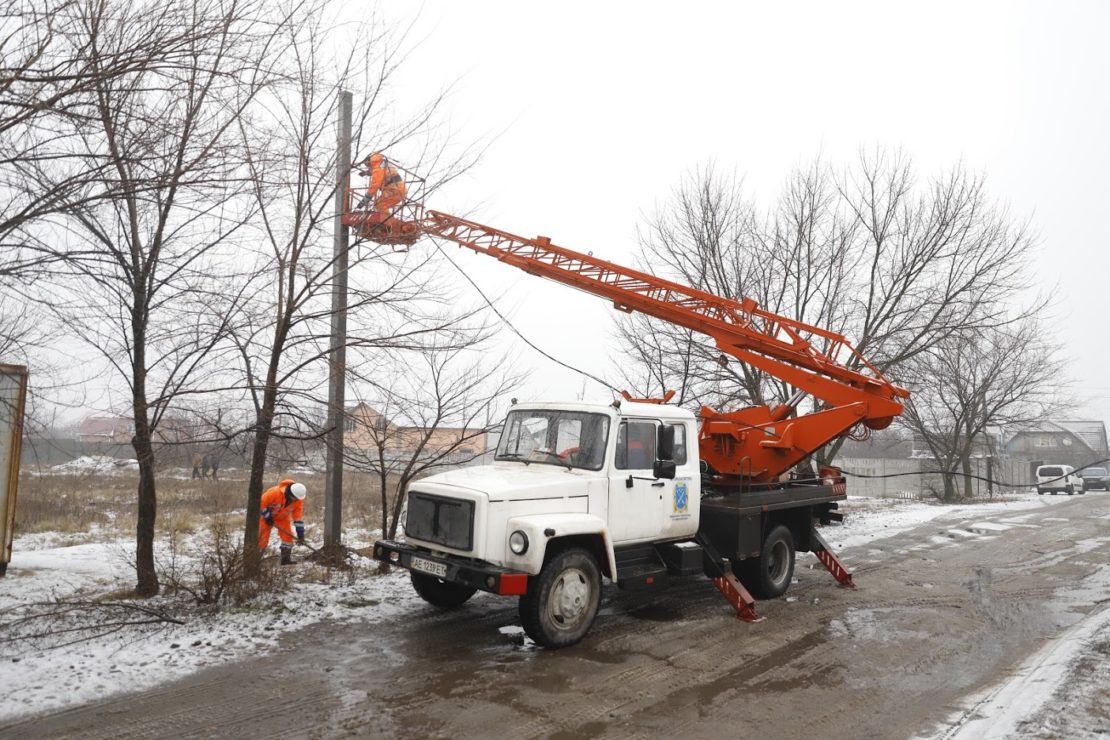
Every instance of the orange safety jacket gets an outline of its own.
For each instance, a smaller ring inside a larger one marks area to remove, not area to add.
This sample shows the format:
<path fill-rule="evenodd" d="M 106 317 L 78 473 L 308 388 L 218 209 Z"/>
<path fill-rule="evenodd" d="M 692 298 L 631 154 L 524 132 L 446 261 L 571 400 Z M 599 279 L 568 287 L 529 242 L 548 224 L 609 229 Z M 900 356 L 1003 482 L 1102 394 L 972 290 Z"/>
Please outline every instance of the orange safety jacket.
<path fill-rule="evenodd" d="M 286 504 L 286 489 L 296 481 L 287 478 L 263 493 L 260 506 L 261 510 L 270 509 L 273 513 L 274 522 L 288 531 L 291 519 L 294 526 L 298 524 L 303 525 L 303 515 L 304 499 L 293 499 L 292 503 Z"/>
<path fill-rule="evenodd" d="M 371 178 L 368 191 L 371 198 L 378 193 L 405 195 L 405 189 L 403 180 L 395 168 L 383 162 L 378 166 L 371 169 Z"/>

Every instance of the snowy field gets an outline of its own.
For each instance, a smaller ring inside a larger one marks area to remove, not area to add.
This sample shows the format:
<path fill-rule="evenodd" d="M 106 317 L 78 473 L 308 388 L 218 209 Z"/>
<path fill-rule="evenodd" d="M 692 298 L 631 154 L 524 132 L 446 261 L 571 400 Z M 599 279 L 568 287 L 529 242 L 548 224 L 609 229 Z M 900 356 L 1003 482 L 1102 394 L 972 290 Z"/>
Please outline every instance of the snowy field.
<path fill-rule="evenodd" d="M 399 617 L 422 605 L 410 587 L 406 571 L 380 576 L 373 561 L 356 557 L 351 571 L 330 571 L 305 562 L 293 567 L 294 581 L 283 593 L 259 598 L 244 606 L 199 609 L 180 597 L 162 597 L 137 603 L 159 609 L 184 622 L 130 626 L 113 633 L 68 644 L 64 637 L 9 641 L 0 660 L 0 680 L 9 687 L 8 700 L 0 706 L 0 722 L 77 705 L 170 681 L 204 668 L 249 658 L 281 646 L 284 635 L 325 620 L 370 624 Z M 127 559 L 134 542 L 110 538 L 91 543 L 86 532 L 75 545 L 66 534 L 48 532 L 17 538 L 7 577 L 0 581 L 0 617 L 4 622 L 24 604 L 56 600 L 122 600 L 135 581 Z M 1082 668 L 1097 685 L 1110 686 L 1110 657 L 1095 648 L 1110 645 L 1110 603 L 1030 658 L 1014 675 L 973 700 L 952 737 L 1009 737 L 1026 733 L 1039 708 L 1053 699 L 1057 687 Z M 1022 494 L 1001 502 L 953 506 L 893 499 L 850 499 L 842 508 L 849 515 L 846 522 L 823 530 L 832 547 L 846 552 L 849 565 L 853 550 L 930 522 L 942 528 L 980 516 L 1044 509 L 1052 501 Z M 354 548 L 367 548 L 377 532 L 348 532 L 347 543 Z M 200 535 L 192 535 L 177 557 L 194 557 L 203 545 Z M 0 639 L 13 637 L 4 626 Z"/>

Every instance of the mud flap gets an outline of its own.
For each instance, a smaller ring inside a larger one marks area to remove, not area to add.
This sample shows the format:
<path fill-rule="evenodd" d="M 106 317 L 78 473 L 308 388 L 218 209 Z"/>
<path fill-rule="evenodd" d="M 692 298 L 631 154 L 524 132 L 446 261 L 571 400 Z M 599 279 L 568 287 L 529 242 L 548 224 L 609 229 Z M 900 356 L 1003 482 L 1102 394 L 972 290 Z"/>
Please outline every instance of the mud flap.
<path fill-rule="evenodd" d="M 856 589 L 851 573 L 847 570 L 814 526 L 810 532 L 811 541 L 814 545 L 813 552 L 819 560 L 834 577 L 842 587 Z"/>

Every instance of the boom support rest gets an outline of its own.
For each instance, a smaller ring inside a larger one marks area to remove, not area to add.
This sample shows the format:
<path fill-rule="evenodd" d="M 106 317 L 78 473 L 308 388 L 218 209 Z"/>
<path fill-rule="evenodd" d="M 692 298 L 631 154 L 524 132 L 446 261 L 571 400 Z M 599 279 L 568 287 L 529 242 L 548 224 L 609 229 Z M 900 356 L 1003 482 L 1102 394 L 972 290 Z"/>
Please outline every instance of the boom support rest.
<path fill-rule="evenodd" d="M 812 527 L 810 536 L 812 541 L 817 547 L 813 551 L 819 560 L 836 579 L 841 586 L 853 589 L 857 588 L 853 581 L 852 575 L 842 563 L 825 540 L 819 533 L 816 527 Z"/>

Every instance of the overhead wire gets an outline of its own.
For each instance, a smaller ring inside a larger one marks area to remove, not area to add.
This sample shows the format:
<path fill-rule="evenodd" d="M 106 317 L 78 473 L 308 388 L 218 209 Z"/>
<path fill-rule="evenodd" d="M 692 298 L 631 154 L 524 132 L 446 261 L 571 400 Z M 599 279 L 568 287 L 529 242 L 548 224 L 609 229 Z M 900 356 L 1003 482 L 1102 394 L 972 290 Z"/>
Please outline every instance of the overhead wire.
<path fill-rule="evenodd" d="M 496 307 L 491 299 L 486 295 L 472 278 L 450 257 L 437 240 L 433 239 L 436 248 L 444 257 L 475 289 L 489 307 L 508 328 L 530 347 L 554 363 L 590 379 L 620 395 L 620 390 L 595 375 L 573 366 L 553 356 L 539 347 L 531 341 Z"/>

